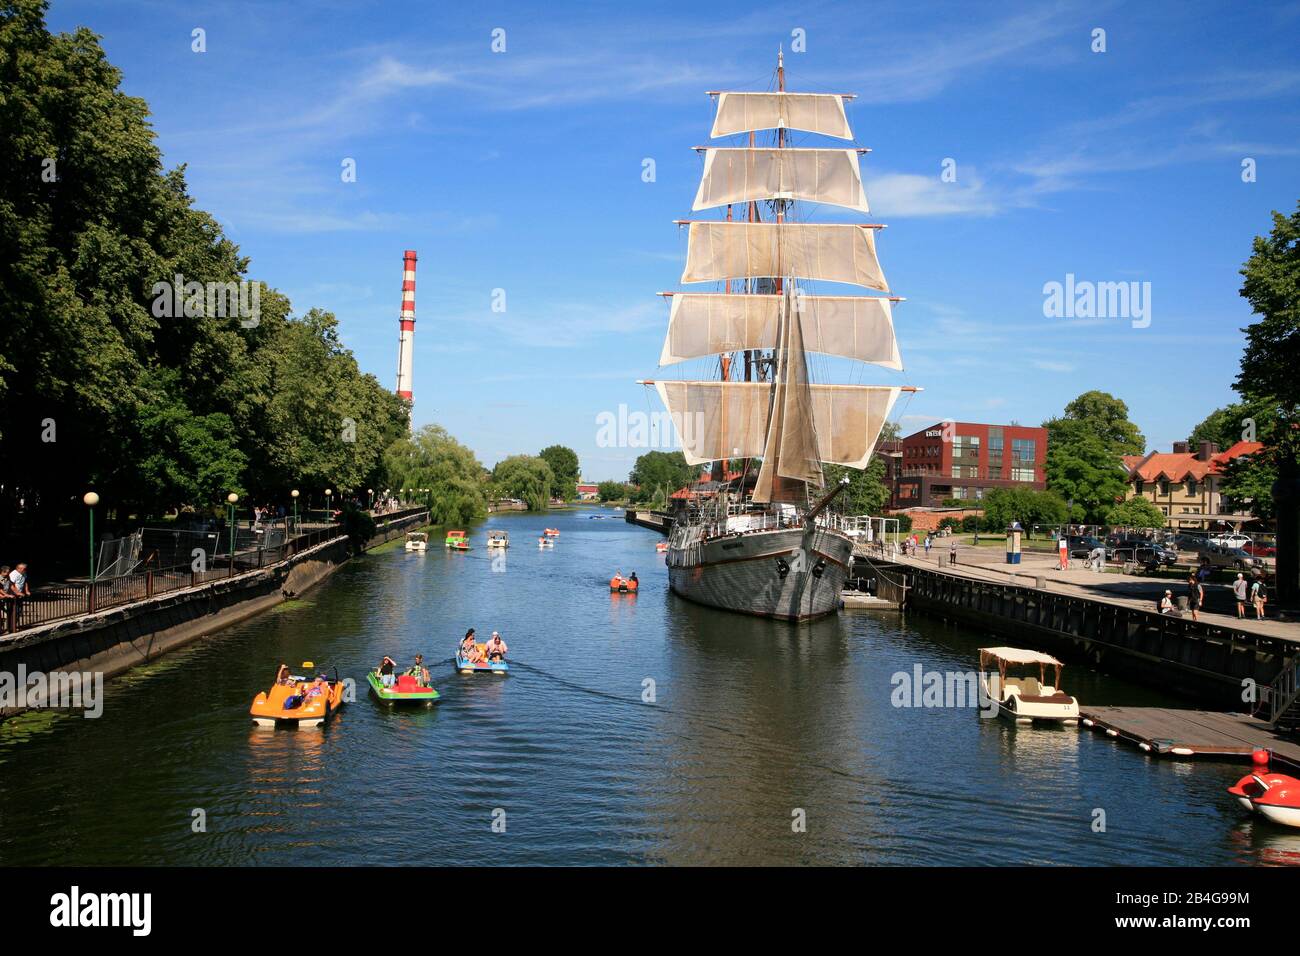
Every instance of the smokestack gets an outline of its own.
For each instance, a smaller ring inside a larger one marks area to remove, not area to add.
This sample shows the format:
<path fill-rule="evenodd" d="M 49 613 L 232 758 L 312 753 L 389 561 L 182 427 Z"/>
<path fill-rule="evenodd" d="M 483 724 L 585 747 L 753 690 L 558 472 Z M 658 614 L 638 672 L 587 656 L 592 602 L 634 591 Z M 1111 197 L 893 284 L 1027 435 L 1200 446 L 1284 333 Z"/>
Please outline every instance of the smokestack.
<path fill-rule="evenodd" d="M 399 342 L 398 365 L 396 392 L 398 396 L 408 401 L 413 401 L 412 359 L 415 319 L 415 277 L 417 256 L 415 250 L 405 250 L 404 257 Z"/>

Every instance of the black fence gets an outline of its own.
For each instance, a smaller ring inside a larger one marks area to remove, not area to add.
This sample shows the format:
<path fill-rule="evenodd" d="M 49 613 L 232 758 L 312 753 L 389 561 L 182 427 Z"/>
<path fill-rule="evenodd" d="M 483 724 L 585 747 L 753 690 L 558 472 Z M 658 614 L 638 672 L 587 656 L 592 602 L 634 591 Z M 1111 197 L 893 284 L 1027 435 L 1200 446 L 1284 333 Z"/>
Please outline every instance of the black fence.
<path fill-rule="evenodd" d="M 313 525 L 280 522 L 252 527 L 246 526 L 235 529 L 233 547 L 229 527 L 220 531 L 159 531 L 152 543 L 146 528 L 146 544 L 141 570 L 125 575 L 88 582 L 68 582 L 35 589 L 28 598 L 0 600 L 0 634 L 10 635 L 29 628 L 146 599 L 274 565 L 324 542 L 344 537 L 345 533 L 341 525 L 324 523 Z M 423 513 L 426 509 L 412 509 L 384 514 L 376 530 L 383 531 L 389 525 Z"/>

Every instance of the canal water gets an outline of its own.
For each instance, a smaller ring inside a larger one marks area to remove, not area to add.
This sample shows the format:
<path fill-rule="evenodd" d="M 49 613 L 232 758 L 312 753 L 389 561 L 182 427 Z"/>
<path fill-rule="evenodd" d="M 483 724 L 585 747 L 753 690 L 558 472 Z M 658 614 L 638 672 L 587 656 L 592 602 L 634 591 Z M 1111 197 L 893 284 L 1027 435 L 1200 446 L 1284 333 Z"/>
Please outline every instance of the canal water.
<path fill-rule="evenodd" d="M 669 593 L 656 533 L 628 525 L 614 509 L 580 509 L 546 515 L 503 514 L 472 530 L 472 552 L 446 552 L 438 533 L 428 554 L 408 554 L 393 544 L 350 563 L 305 596 L 108 683 L 101 718 L 30 713 L 0 725 L 0 864 L 1041 864 L 1260 864 L 1300 862 L 1300 835 L 1245 820 L 1223 790 L 1245 771 L 1237 764 L 1159 761 L 1089 731 L 1015 728 L 960 707 L 899 707 L 896 674 L 973 671 L 979 647 L 1002 639 L 921 616 L 850 611 L 803 628 L 744 618 L 690 605 Z M 252 697 L 271 683 L 278 664 L 310 661 L 358 680 L 357 696 L 322 731 L 259 730 L 247 716 Z M 443 701 L 431 710 L 388 710 L 370 697 L 363 676 L 386 652 L 405 664 L 418 651 L 429 661 Z M 458 676 L 448 662 L 453 647 L 469 626 L 501 631 L 511 650 L 511 676 Z M 1069 666 L 1064 686 L 1086 703 L 1178 703 L 1082 666 Z M 606 583 L 614 570 L 639 573 L 639 595 L 610 594 Z M 507 529 L 513 545 L 503 558 L 483 547 L 488 527 Z M 553 550 L 539 550 L 537 536 L 547 523 L 562 531 Z"/>

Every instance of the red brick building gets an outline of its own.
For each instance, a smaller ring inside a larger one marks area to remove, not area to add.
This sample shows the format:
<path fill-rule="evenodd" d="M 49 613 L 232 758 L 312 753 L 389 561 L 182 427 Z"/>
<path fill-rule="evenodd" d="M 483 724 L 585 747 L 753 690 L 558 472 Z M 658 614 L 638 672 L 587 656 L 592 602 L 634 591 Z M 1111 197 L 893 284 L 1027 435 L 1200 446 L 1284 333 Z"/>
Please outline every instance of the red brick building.
<path fill-rule="evenodd" d="M 1040 427 L 952 422 L 941 422 L 903 438 L 900 444 L 900 457 L 893 459 L 895 475 L 891 483 L 890 509 L 935 507 L 950 499 L 977 503 L 989 489 L 1021 487 L 1043 490 L 1046 486 L 1045 469 L 1048 431 Z"/>

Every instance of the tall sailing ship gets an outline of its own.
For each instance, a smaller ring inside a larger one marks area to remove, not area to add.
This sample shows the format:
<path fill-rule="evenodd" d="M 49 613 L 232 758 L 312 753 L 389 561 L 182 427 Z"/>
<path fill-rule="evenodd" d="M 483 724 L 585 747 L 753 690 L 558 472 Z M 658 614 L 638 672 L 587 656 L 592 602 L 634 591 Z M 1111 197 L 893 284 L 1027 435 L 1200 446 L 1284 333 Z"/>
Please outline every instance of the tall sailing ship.
<path fill-rule="evenodd" d="M 855 542 L 845 521 L 830 505 L 848 478 L 826 487 L 823 462 L 865 469 L 891 410 L 904 387 L 813 383 L 809 376 L 808 352 L 902 370 L 892 319 L 894 302 L 875 253 L 878 224 L 809 222 L 805 202 L 869 212 L 859 167 L 860 148 L 792 148 L 788 142 L 793 130 L 852 142 L 844 105 L 851 95 L 786 92 L 783 59 L 779 55 L 774 92 L 714 92 L 716 115 L 710 138 L 747 137 L 746 147 L 696 147 L 704 153 L 703 173 L 693 210 L 725 209 L 725 220 L 680 220 L 688 229 L 688 253 L 681 283 L 715 283 L 718 291 L 674 293 L 660 366 L 717 356 L 716 380 L 661 380 L 652 382 L 670 414 L 690 465 L 712 464 L 718 492 L 674 521 L 666 559 L 672 591 L 689 600 L 733 611 L 786 620 L 809 620 L 837 610 Z M 803 284 L 819 281 L 850 284 L 878 295 L 815 294 Z"/>

